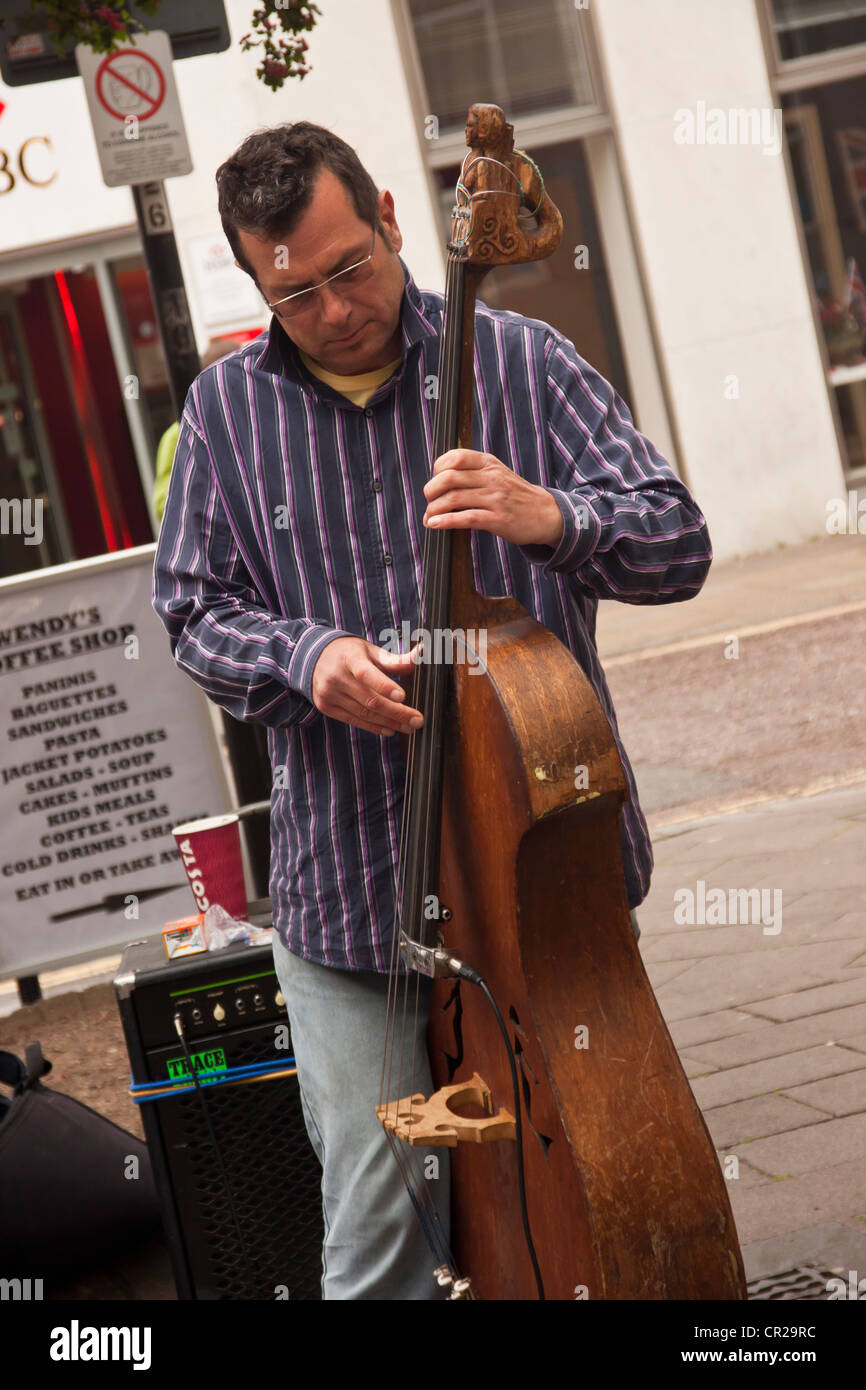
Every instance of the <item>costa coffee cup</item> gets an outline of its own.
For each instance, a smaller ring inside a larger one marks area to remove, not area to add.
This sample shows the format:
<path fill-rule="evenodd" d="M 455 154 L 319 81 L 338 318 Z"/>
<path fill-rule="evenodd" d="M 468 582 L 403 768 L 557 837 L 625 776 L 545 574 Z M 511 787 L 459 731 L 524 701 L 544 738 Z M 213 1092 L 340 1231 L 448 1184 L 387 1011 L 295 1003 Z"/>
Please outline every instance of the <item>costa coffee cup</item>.
<path fill-rule="evenodd" d="M 204 912 L 212 905 L 219 904 L 235 919 L 246 920 L 247 901 L 238 816 L 234 814 L 225 814 L 182 824 L 172 829 L 190 883 L 197 911 Z"/>

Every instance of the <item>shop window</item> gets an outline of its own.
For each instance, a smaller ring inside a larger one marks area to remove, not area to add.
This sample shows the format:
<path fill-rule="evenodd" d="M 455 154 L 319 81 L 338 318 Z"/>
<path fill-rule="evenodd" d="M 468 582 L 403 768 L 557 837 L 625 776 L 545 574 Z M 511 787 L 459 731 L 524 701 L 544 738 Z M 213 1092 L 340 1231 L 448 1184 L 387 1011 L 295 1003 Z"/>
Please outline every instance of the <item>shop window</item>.
<path fill-rule="evenodd" d="M 149 441 L 151 456 L 155 458 L 158 443 L 163 433 L 175 420 L 167 366 L 161 343 L 145 263 L 139 255 L 114 261 L 109 264 L 127 347 L 138 381 L 143 421 Z"/>
<path fill-rule="evenodd" d="M 524 114 L 558 108 L 594 105 L 592 80 L 573 0 L 536 0 L 528 7 L 524 0 L 409 0 L 409 9 L 426 85 L 430 113 L 437 116 L 442 131 L 464 126 L 468 104 L 477 99 L 499 104 L 511 119 Z"/>
<path fill-rule="evenodd" d="M 128 422 L 124 393 L 107 326 L 95 267 L 86 264 L 9 283 L 0 289 L 0 390 L 4 381 L 8 403 L 0 433 L 0 466 L 6 470 L 7 497 L 18 476 L 19 496 L 42 496 L 47 528 L 43 546 L 10 550 L 4 542 L 4 570 L 9 575 L 42 565 L 87 558 L 151 541 L 153 533 Z"/>
<path fill-rule="evenodd" d="M 533 149 L 533 155 L 544 175 L 545 187 L 562 214 L 568 232 L 553 255 L 541 261 L 490 270 L 481 283 L 479 298 L 489 307 L 507 309 L 551 324 L 574 343 L 579 354 L 607 379 L 632 409 L 630 387 L 619 337 L 590 177 L 581 142 L 573 141 Z M 450 214 L 459 167 L 436 171 L 440 183 L 443 235 L 450 236 Z"/>
<path fill-rule="evenodd" d="M 55 504 L 52 463 L 48 455 L 40 401 L 36 397 L 23 334 L 19 303 L 25 288 L 21 283 L 0 290 L 0 500 L 2 535 L 0 539 L 0 578 L 60 562 L 66 557 L 58 527 L 62 522 Z"/>
<path fill-rule="evenodd" d="M 866 3 L 862 0 L 773 0 L 773 21 L 780 57 L 786 61 L 816 54 L 827 53 L 866 43 Z"/>
<path fill-rule="evenodd" d="M 408 0 L 426 91 L 427 110 L 439 120 L 440 133 L 463 131 L 468 107 L 477 99 L 498 104 L 510 119 L 567 108 L 577 112 L 597 107 L 594 89 L 579 6 L 572 0 L 538 0 L 529 8 L 523 0 Z M 616 323 L 590 173 L 580 139 L 541 145 L 533 142 L 532 154 L 543 174 L 546 188 L 562 213 L 567 232 L 555 254 L 545 260 L 488 272 L 480 288 L 480 299 L 490 307 L 506 309 L 548 322 L 574 342 L 579 353 L 610 381 L 620 395 L 631 405 L 628 377 Z M 434 169 L 439 190 L 443 237 L 450 237 L 450 217 L 459 165 Z"/>
<path fill-rule="evenodd" d="M 783 95 L 782 99 L 788 144 L 815 298 L 827 347 L 830 383 L 835 391 L 847 449 L 847 467 L 852 471 L 866 468 L 866 292 L 863 281 L 866 261 L 866 75 Z"/>

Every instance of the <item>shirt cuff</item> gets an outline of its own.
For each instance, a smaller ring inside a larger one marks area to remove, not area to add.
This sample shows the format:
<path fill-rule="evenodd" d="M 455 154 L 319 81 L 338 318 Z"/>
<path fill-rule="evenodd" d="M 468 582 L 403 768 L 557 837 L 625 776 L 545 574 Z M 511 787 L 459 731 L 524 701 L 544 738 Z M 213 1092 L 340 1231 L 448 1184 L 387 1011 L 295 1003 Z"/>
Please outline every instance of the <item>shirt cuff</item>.
<path fill-rule="evenodd" d="M 563 517 L 563 533 L 555 548 L 543 545 L 524 545 L 519 548 L 530 563 L 541 566 L 545 574 L 553 572 L 573 572 L 588 560 L 597 546 L 602 530 L 601 522 L 586 499 L 579 493 L 546 488 L 557 504 Z"/>
<path fill-rule="evenodd" d="M 288 664 L 287 677 L 289 686 L 303 695 L 312 704 L 312 686 L 315 666 L 320 656 L 328 644 L 337 639 L 357 635 L 322 625 L 316 625 L 311 627 L 300 636 L 296 642 Z M 319 712 L 313 704 L 310 714 L 302 718 L 298 723 L 306 723 Z"/>

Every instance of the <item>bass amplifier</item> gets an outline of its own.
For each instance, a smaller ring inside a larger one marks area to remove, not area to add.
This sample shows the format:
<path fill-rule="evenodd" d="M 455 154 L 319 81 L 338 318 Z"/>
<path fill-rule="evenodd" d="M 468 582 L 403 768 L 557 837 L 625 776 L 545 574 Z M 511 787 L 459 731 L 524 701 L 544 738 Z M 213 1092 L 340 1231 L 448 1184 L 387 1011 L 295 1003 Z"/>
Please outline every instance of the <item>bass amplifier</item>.
<path fill-rule="evenodd" d="M 321 1298 L 322 1249 L 321 1169 L 304 1127 L 287 1014 L 275 972 L 270 944 L 243 945 L 167 960 L 160 935 L 127 946 L 114 985 L 131 1066 L 133 1094 L 139 1101 L 179 1298 L 202 1300 L 312 1300 Z M 250 921 L 269 926 L 270 914 L 252 909 L 269 905 L 266 899 L 250 908 Z"/>

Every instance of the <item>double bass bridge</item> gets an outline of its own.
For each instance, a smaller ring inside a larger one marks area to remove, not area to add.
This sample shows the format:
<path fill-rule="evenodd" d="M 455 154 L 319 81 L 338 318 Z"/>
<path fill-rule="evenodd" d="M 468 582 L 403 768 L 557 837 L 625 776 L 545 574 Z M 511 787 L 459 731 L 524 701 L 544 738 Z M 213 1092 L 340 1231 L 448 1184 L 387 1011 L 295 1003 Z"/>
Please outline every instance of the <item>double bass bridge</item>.
<path fill-rule="evenodd" d="M 495 1110 L 491 1090 L 476 1072 L 469 1081 L 440 1088 L 427 1100 L 421 1093 L 377 1106 L 377 1115 L 386 1130 L 413 1146 L 443 1146 L 454 1147 L 461 1142 L 484 1143 L 502 1139 L 516 1139 L 515 1118 L 505 1109 Z M 468 1105 L 479 1107 L 485 1112 L 480 1116 L 459 1114 L 459 1107 Z"/>

